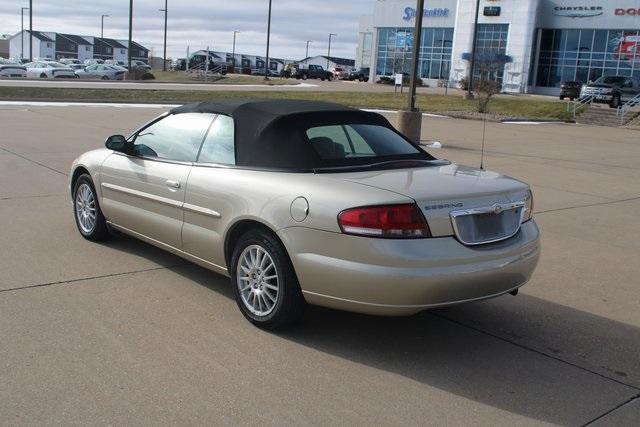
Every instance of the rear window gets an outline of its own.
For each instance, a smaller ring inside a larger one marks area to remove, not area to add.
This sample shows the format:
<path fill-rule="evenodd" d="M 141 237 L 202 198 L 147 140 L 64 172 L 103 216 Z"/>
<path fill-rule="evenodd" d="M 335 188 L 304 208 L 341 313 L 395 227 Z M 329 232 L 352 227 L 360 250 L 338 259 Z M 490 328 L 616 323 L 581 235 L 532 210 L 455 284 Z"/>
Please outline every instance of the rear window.
<path fill-rule="evenodd" d="M 403 156 L 421 155 L 421 151 L 391 129 L 383 126 L 368 124 L 341 124 L 313 127 L 306 131 L 308 142 L 321 160 L 339 160 L 363 158 L 371 159 Z"/>

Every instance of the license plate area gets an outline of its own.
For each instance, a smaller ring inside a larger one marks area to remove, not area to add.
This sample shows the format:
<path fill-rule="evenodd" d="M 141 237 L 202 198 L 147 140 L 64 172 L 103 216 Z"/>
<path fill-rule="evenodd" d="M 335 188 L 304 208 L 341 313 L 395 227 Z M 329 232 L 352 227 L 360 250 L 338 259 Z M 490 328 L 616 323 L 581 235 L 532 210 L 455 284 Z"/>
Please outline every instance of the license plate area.
<path fill-rule="evenodd" d="M 517 203 L 495 204 L 491 206 L 455 211 L 450 213 L 451 220 L 456 237 L 460 242 L 466 245 L 477 245 L 495 242 L 507 239 L 516 234 L 519 230 L 524 209 L 524 202 Z"/>

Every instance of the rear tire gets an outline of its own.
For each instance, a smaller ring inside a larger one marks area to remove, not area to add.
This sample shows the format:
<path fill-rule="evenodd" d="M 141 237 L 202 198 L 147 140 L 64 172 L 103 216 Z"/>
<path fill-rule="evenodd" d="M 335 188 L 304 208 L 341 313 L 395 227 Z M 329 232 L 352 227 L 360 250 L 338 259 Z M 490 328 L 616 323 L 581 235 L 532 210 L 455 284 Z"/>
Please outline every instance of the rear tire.
<path fill-rule="evenodd" d="M 101 77 L 101 80 L 109 80 L 109 77 L 105 75 Z"/>
<path fill-rule="evenodd" d="M 260 328 L 268 330 L 276 330 L 285 328 L 294 324 L 301 318 L 306 305 L 292 264 L 284 246 L 272 233 L 259 229 L 250 230 L 240 237 L 234 248 L 230 265 L 231 280 L 237 304 L 244 316 L 253 324 Z"/>
<path fill-rule="evenodd" d="M 40 78 L 48 78 L 47 74 L 45 73 L 41 73 L 40 76 Z"/>
<path fill-rule="evenodd" d="M 308 79 L 308 75 L 307 74 L 303 74 L 302 76 L 302 80 L 306 80 Z"/>
<path fill-rule="evenodd" d="M 98 200 L 96 191 L 91 178 L 89 174 L 83 174 L 76 180 L 73 190 L 73 207 L 75 220 L 78 230 L 83 237 L 92 241 L 100 241 L 108 239 L 110 235 L 105 219 L 101 211 Z"/>
<path fill-rule="evenodd" d="M 364 76 L 359 76 L 358 79 L 360 82 L 364 82 Z"/>

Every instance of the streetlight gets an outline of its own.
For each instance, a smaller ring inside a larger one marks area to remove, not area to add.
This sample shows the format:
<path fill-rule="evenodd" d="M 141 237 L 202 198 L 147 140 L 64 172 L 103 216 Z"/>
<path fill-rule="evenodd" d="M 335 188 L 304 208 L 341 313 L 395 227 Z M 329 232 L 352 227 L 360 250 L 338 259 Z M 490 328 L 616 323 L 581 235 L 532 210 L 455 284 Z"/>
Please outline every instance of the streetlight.
<path fill-rule="evenodd" d="M 29 0 L 29 52 L 29 62 L 33 61 L 33 49 L 32 36 L 33 32 L 32 19 L 32 0 Z"/>
<path fill-rule="evenodd" d="M 424 12 L 424 0 L 417 0 L 416 17 L 413 39 L 412 63 L 410 81 L 409 93 L 407 105 L 407 109 L 398 111 L 398 130 L 414 143 L 419 144 L 421 135 L 422 114 L 416 107 L 416 88 L 418 76 L 418 67 L 421 42 L 422 25 Z"/>
<path fill-rule="evenodd" d="M 130 0 L 129 9 L 129 21 L 128 44 L 128 72 L 129 76 L 131 76 L 132 68 L 132 34 L 133 12 L 133 0 Z"/>
<path fill-rule="evenodd" d="M 468 83 L 468 90 L 466 96 L 467 99 L 473 99 L 473 87 L 474 77 L 475 59 L 477 46 L 478 24 L 479 10 L 480 4 L 480 0 L 477 0 L 476 5 L 473 38 L 469 72 Z"/>
<path fill-rule="evenodd" d="M 163 61 L 163 71 L 166 71 L 167 51 L 167 16 L 168 12 L 167 3 L 168 0 L 165 0 L 165 5 L 164 9 L 159 9 L 159 11 L 164 12 L 164 42 Z"/>
<path fill-rule="evenodd" d="M 337 36 L 337 34 L 331 33 L 329 35 L 328 51 L 327 60 L 327 71 L 329 68 L 330 57 L 331 47 L 331 42 L 332 36 Z"/>
<path fill-rule="evenodd" d="M 232 64 L 233 68 L 232 72 L 235 73 L 235 68 L 236 70 L 235 64 L 236 64 L 235 60 L 235 56 L 236 38 L 236 34 L 240 33 L 240 31 L 234 30 L 233 33 L 233 39 L 232 58 Z"/>
<path fill-rule="evenodd" d="M 269 68 L 269 50 L 270 36 L 271 18 L 272 4 L 272 0 L 269 0 L 268 17 L 267 41 L 266 50 L 265 74 L 264 80 L 269 80 L 268 76 Z"/>
<path fill-rule="evenodd" d="M 111 15 L 104 14 L 102 15 L 101 16 L 101 38 L 104 38 L 104 19 L 105 17 L 109 17 Z"/>
<path fill-rule="evenodd" d="M 21 7 L 21 54 L 20 59 L 22 60 L 24 57 L 24 15 L 23 17 L 24 13 L 25 10 L 29 10 L 29 8 L 27 8 L 23 7 L 22 9 Z"/>
<path fill-rule="evenodd" d="M 311 40 L 307 40 L 306 43 L 306 49 L 305 60 L 305 64 L 308 64 L 309 52 L 309 45 L 312 41 Z"/>

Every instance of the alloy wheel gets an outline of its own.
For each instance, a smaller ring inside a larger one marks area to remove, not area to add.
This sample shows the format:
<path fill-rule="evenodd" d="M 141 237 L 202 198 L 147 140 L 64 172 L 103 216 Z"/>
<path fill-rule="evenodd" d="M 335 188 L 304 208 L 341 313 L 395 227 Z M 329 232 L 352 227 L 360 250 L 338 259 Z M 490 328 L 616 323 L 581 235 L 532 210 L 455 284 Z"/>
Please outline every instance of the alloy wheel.
<path fill-rule="evenodd" d="M 93 231 L 96 225 L 97 215 L 95 197 L 91 188 L 87 183 L 82 183 L 78 188 L 75 199 L 75 210 L 79 226 L 84 233 L 89 234 Z"/>
<path fill-rule="evenodd" d="M 261 317 L 269 315 L 274 309 L 278 300 L 279 290 L 279 279 L 275 264 L 271 256 L 262 246 L 256 245 L 250 245 L 245 248 L 240 255 L 236 270 L 237 285 L 242 302 L 247 309 L 253 314 Z"/>

